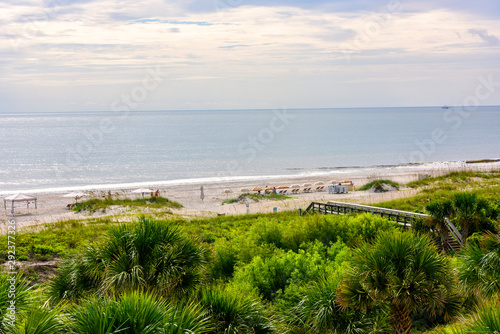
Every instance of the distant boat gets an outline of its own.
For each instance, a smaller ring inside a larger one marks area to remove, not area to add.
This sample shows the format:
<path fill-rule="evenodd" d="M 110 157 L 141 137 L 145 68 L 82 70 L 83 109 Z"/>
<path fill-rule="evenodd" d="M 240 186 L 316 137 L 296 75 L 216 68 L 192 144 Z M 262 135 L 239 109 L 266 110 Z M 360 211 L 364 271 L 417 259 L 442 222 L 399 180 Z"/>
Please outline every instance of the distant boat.
<path fill-rule="evenodd" d="M 445 105 L 440 108 L 442 109 L 449 109 L 450 107 L 446 105 Z"/>

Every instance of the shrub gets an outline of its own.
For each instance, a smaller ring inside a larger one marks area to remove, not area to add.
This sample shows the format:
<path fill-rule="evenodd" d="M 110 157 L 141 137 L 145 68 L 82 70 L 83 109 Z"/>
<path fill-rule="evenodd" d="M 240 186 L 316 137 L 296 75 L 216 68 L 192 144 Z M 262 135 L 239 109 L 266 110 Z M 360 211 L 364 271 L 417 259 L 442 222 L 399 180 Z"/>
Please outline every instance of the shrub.
<path fill-rule="evenodd" d="M 224 333 L 272 333 L 272 327 L 263 306 L 260 301 L 250 296 L 238 294 L 219 287 L 204 289 L 199 292 L 199 296 L 201 304 L 209 313 L 217 325 L 217 332 Z"/>
<path fill-rule="evenodd" d="M 307 250 L 301 249 L 296 253 L 292 251 L 285 252 L 284 250 L 277 249 L 272 256 L 266 259 L 257 256 L 248 264 L 240 267 L 236 270 L 233 284 L 248 284 L 251 288 L 255 288 L 264 299 L 271 301 L 279 297 L 283 296 L 287 287 L 291 284 L 301 284 L 332 273 L 336 270 L 345 259 L 344 256 L 338 256 L 347 252 L 347 247 L 341 243 L 332 246 L 328 248 L 318 242 L 313 244 L 303 245 Z"/>
<path fill-rule="evenodd" d="M 66 296 L 77 298 L 87 291 L 94 290 L 104 294 L 118 292 L 130 289 L 142 288 L 160 291 L 165 294 L 172 293 L 182 293 L 197 285 L 200 281 L 208 256 L 207 251 L 196 243 L 186 238 L 175 228 L 163 221 L 155 221 L 142 218 L 134 224 L 113 226 L 102 241 L 88 247 L 78 256 L 64 263 L 55 279 L 50 283 L 49 292 L 57 300 Z"/>

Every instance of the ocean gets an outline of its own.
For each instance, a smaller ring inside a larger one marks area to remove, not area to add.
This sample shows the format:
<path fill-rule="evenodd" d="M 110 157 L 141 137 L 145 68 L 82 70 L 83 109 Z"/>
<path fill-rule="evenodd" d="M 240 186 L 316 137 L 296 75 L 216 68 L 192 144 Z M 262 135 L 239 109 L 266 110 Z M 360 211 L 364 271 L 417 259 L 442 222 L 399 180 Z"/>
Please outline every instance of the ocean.
<path fill-rule="evenodd" d="M 470 108 L 457 107 L 373 108 L 327 109 L 221 110 L 193 111 L 73 112 L 63 113 L 0 113 L 0 194 L 98 188 L 128 188 L 139 185 L 196 183 L 287 176 L 348 175 L 354 173 L 374 173 L 390 169 L 442 168 L 469 160 L 500 158 L 500 106 Z"/>

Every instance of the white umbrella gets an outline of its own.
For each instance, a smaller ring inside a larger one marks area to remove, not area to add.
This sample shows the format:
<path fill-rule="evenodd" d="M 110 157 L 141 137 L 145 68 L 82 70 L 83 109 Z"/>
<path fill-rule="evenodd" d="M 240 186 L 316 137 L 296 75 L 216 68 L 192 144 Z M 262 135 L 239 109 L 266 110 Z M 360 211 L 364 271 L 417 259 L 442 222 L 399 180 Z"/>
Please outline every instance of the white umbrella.
<path fill-rule="evenodd" d="M 310 187 L 313 185 L 310 183 L 305 183 L 304 182 L 303 187 Z"/>
<path fill-rule="evenodd" d="M 226 199 L 230 193 L 232 193 L 234 192 L 230 189 L 224 189 L 223 192 L 224 193 L 226 194 Z"/>
<path fill-rule="evenodd" d="M 146 188 L 138 188 L 140 189 L 133 190 L 132 193 L 141 193 L 142 195 L 143 198 L 144 196 L 144 194 L 147 193 L 152 193 L 153 191 L 153 190 Z"/>
<path fill-rule="evenodd" d="M 292 189 L 296 189 L 300 188 L 300 185 L 296 184 L 295 184 L 291 186 Z"/>
<path fill-rule="evenodd" d="M 324 185 L 324 183 L 320 181 L 318 182 L 316 182 L 315 185 L 319 186 L 320 185 Z"/>
<path fill-rule="evenodd" d="M 330 183 L 334 185 L 337 185 L 339 182 L 335 180 L 331 180 Z"/>
<path fill-rule="evenodd" d="M 239 190 L 243 193 L 249 193 L 250 190 L 246 188 L 242 188 Z"/>

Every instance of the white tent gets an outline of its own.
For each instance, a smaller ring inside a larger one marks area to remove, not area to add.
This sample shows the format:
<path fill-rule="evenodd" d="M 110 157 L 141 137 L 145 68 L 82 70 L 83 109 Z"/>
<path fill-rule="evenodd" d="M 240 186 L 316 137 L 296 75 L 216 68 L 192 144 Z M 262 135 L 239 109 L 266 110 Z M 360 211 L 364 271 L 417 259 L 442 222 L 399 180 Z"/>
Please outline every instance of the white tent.
<path fill-rule="evenodd" d="M 14 214 L 14 202 L 26 202 L 27 204 L 27 208 L 29 208 L 29 202 L 34 201 L 35 203 L 35 210 L 37 207 L 37 197 L 20 193 L 15 195 L 9 196 L 4 198 L 4 209 L 6 209 L 6 204 L 7 202 L 11 202 L 12 209 L 11 213 Z"/>

